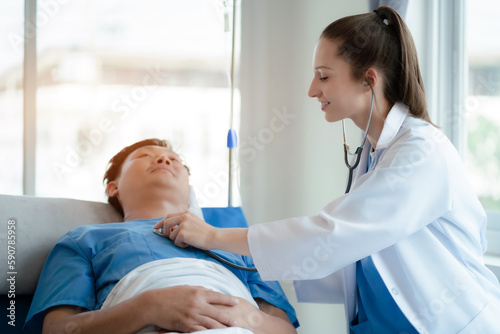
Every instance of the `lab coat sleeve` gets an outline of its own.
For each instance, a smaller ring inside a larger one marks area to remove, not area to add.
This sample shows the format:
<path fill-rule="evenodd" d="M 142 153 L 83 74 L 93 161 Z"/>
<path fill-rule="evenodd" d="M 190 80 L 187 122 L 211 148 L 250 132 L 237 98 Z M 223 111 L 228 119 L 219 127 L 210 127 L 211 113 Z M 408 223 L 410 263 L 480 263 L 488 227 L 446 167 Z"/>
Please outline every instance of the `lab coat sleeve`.
<path fill-rule="evenodd" d="M 254 225 L 249 228 L 248 239 L 251 253 L 262 278 L 266 280 L 305 280 L 322 278 L 360 259 L 380 251 L 407 237 L 443 215 L 451 209 L 451 187 L 448 175 L 448 165 L 444 155 L 443 140 L 437 136 L 422 136 L 408 135 L 408 138 L 400 138 L 381 155 L 375 169 L 355 179 L 351 192 L 336 199 L 323 208 L 318 215 L 294 218 Z"/>

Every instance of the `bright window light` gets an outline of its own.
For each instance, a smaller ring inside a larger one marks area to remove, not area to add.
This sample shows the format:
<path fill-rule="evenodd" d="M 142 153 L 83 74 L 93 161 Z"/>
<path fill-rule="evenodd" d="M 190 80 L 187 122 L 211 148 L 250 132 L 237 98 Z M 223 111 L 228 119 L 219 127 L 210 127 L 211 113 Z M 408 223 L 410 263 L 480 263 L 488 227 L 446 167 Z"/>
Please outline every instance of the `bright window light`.
<path fill-rule="evenodd" d="M 0 193 L 13 194 L 22 194 L 23 160 L 23 54 L 24 5 L 24 1 L 0 1 L 0 8 L 0 56 L 0 152 L 2 159 L 2 165 L 0 169 Z"/>
<path fill-rule="evenodd" d="M 467 149 L 465 158 L 470 180 L 486 210 L 500 211 L 500 59 L 500 45 L 498 41 L 498 31 L 500 31 L 500 22 L 497 17 L 500 12 L 500 3 L 494 0 L 468 1 L 466 40 L 469 71 L 469 79 L 468 92 L 465 103 L 466 107 Z"/>
<path fill-rule="evenodd" d="M 36 195 L 75 198 L 91 200 L 105 200 L 102 178 L 107 163 L 112 156 L 124 147 L 142 139 L 157 137 L 170 140 L 191 168 L 191 179 L 201 206 L 227 206 L 228 156 L 225 139 L 230 125 L 230 85 L 228 73 L 231 56 L 231 32 L 227 31 L 225 23 L 232 23 L 232 1 L 176 0 L 119 1 L 115 0 L 76 0 L 56 6 L 48 6 L 46 2 L 38 1 L 38 26 L 37 63 L 38 67 L 37 116 L 37 140 Z"/>

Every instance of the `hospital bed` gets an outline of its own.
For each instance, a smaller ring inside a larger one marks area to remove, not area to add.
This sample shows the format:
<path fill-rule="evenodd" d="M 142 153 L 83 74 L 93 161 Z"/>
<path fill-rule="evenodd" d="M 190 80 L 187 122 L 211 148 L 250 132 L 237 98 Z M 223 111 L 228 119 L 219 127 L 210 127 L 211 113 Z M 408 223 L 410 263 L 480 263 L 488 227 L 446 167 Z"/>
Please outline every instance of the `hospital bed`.
<path fill-rule="evenodd" d="M 0 195 L 0 218 L 2 229 L 0 233 L 0 264 L 2 269 L 0 283 L 1 307 L 3 311 L 0 326 L 0 333 L 23 333 L 22 328 L 44 263 L 50 251 L 60 237 L 69 230 L 81 225 L 118 222 L 123 220 L 111 205 L 107 203 L 61 198 L 50 198 L 23 196 Z M 240 207 L 226 207 L 224 208 L 202 208 L 203 215 L 207 222 L 217 227 L 248 227 L 247 222 Z M 15 317 L 15 328 L 8 324 L 13 313 Z M 15 310 L 10 304 L 14 301 Z"/>

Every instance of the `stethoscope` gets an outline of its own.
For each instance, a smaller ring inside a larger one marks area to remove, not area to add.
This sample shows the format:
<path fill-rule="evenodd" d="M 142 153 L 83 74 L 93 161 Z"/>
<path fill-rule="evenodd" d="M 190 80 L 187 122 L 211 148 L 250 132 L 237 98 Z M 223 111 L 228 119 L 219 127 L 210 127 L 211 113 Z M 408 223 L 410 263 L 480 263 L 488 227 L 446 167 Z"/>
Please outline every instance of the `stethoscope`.
<path fill-rule="evenodd" d="M 357 168 L 360 162 L 362 151 L 367 138 L 368 133 L 372 117 L 373 110 L 374 104 L 374 93 L 372 87 L 372 92 L 371 105 L 369 117 L 363 140 L 360 146 L 355 151 L 354 155 L 357 155 L 355 163 L 351 166 L 349 162 L 348 155 L 350 154 L 348 145 L 346 139 L 344 119 L 342 119 L 342 126 L 344 146 L 344 158 L 346 166 L 348 167 L 349 173 L 347 186 L 345 192 L 346 194 L 349 193 L 351 187 L 354 169 Z"/>

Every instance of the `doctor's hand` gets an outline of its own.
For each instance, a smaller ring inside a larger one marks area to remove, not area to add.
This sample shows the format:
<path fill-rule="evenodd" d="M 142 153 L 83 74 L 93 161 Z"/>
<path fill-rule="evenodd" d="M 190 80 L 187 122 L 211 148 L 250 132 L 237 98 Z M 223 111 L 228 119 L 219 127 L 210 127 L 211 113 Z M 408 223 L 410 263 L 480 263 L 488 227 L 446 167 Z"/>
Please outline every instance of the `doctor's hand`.
<path fill-rule="evenodd" d="M 211 249 L 213 240 L 217 229 L 205 222 L 195 214 L 189 211 L 168 215 L 152 227 L 156 229 L 163 228 L 163 234 L 170 239 L 179 247 L 185 248 L 190 245 L 200 249 L 208 250 Z"/>
<path fill-rule="evenodd" d="M 200 249 L 208 250 L 217 249 L 222 250 L 241 255 L 251 256 L 247 238 L 248 228 L 217 228 L 210 225 L 190 211 L 168 215 L 152 227 L 156 229 L 163 228 L 163 234 L 170 239 L 178 246 L 184 248 L 190 245 Z"/>

